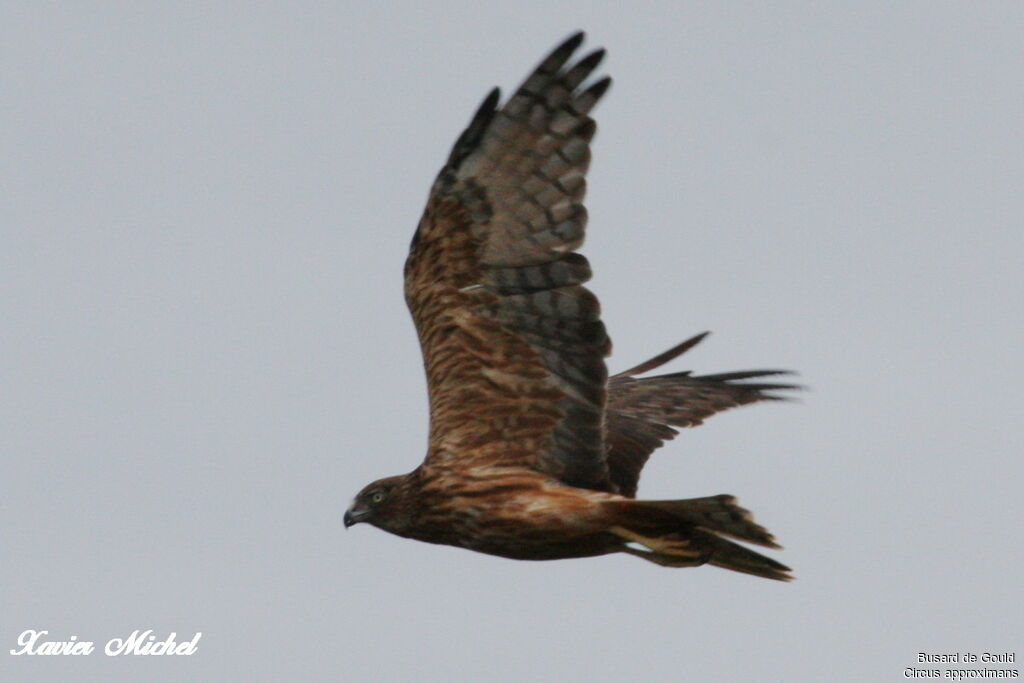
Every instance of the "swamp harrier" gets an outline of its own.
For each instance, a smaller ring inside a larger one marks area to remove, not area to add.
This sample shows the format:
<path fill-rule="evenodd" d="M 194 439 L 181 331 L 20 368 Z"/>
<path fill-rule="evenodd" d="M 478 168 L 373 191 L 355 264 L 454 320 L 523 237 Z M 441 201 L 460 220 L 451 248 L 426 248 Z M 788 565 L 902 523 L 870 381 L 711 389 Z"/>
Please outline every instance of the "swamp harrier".
<path fill-rule="evenodd" d="M 569 60 L 584 38 L 579 32 L 554 50 L 500 109 L 498 88 L 484 99 L 435 180 L 405 263 L 405 297 L 417 329 L 427 376 L 430 413 L 429 444 L 424 462 L 411 473 L 378 480 L 363 488 L 343 517 L 346 528 L 363 521 L 400 536 L 528 561 L 627 553 L 670 568 L 709 564 L 772 579 L 789 580 L 789 568 L 728 539 L 775 548 L 774 538 L 728 495 L 682 500 L 634 500 L 640 473 L 651 452 L 678 433 L 672 427 L 693 427 L 712 414 L 734 406 L 778 398 L 770 391 L 796 388 L 792 385 L 747 381 L 781 373 L 764 370 L 696 376 L 688 371 L 638 378 L 682 354 L 703 339 L 702 334 L 609 379 L 604 359 L 611 351 L 596 297 L 582 285 L 592 276 L 587 260 L 575 250 L 582 244 L 587 214 L 582 202 L 595 122 L 588 115 L 610 85 L 609 77 L 581 86 L 602 60 L 603 50 L 594 51 L 574 64 Z"/>

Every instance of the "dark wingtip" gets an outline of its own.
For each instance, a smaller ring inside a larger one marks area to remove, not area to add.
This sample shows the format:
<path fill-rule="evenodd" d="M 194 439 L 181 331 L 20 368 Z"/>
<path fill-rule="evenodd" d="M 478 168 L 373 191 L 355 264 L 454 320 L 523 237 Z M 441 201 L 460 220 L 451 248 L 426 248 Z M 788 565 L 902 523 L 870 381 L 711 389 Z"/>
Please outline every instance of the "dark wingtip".
<path fill-rule="evenodd" d="M 469 124 L 456 141 L 452 148 L 446 165 L 454 169 L 475 148 L 484 132 L 496 113 L 496 109 L 500 98 L 500 88 L 494 86 L 478 107 Z"/>
<path fill-rule="evenodd" d="M 588 71 L 591 71 L 599 66 L 606 54 L 606 50 L 603 48 L 599 48 L 589 54 L 578 62 L 575 68 Z"/>
<path fill-rule="evenodd" d="M 589 87 L 584 93 L 592 96 L 595 101 L 600 99 L 606 92 L 612 84 L 612 78 L 609 76 L 605 76 Z"/>
<path fill-rule="evenodd" d="M 552 50 L 542 62 L 542 66 L 557 62 L 558 66 L 564 63 L 579 47 L 582 43 L 585 37 L 585 33 L 581 30 L 573 34 Z"/>
<path fill-rule="evenodd" d="M 559 51 L 566 49 L 570 51 L 573 51 L 581 45 L 585 38 L 585 31 L 581 30 L 578 30 L 570 35 L 555 51 Z"/>
<path fill-rule="evenodd" d="M 500 99 L 501 92 L 499 87 L 495 87 L 489 92 L 479 109 L 477 113 L 496 109 L 498 103 Z"/>
<path fill-rule="evenodd" d="M 735 371 L 695 376 L 693 379 L 719 382 L 728 381 L 733 381 L 765 377 L 785 375 L 794 376 L 798 373 L 794 371 L 777 369 L 760 369 L 754 370 Z"/>
<path fill-rule="evenodd" d="M 771 369 L 742 371 L 694 376 L 690 376 L 693 381 L 722 385 L 741 393 L 736 395 L 741 405 L 759 401 L 775 401 L 800 402 L 794 397 L 772 393 L 778 391 L 799 391 L 807 389 L 803 385 L 792 383 L 760 382 L 746 382 L 745 380 L 784 375 L 796 375 L 793 371 Z"/>
<path fill-rule="evenodd" d="M 568 38 L 552 50 L 541 62 L 536 69 L 531 75 L 531 78 L 542 76 L 551 77 L 560 71 L 583 41 L 584 37 L 584 33 L 579 31 Z"/>
<path fill-rule="evenodd" d="M 659 367 L 681 355 L 701 342 L 710 332 L 706 331 L 688 339 L 660 354 L 634 367 L 619 373 L 615 376 L 620 376 L 639 375 Z M 689 370 L 688 372 L 678 374 L 690 374 Z"/>

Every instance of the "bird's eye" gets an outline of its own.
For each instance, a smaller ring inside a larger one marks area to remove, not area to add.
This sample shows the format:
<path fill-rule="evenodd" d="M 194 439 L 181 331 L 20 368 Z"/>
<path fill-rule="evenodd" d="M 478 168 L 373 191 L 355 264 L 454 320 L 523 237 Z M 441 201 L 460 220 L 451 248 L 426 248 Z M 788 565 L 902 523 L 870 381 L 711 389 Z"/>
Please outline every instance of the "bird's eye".
<path fill-rule="evenodd" d="M 375 491 L 370 496 L 370 501 L 373 503 L 380 503 L 385 499 L 386 495 L 383 491 Z"/>

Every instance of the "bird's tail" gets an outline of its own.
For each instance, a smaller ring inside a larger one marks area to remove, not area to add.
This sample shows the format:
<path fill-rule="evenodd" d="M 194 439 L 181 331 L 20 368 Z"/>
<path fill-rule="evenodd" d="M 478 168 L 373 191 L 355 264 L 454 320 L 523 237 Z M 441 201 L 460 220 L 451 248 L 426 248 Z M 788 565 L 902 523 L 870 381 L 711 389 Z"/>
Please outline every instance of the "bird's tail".
<path fill-rule="evenodd" d="M 623 551 L 664 566 L 683 567 L 710 564 L 735 571 L 778 580 L 791 580 L 790 568 L 723 537 L 728 537 L 766 547 L 779 548 L 768 531 L 753 521 L 751 513 L 737 505 L 734 497 L 727 495 L 709 497 L 669 501 L 617 501 L 606 504 L 614 508 L 614 523 L 610 530 L 624 539 Z M 629 546 L 624 543 L 640 544 L 644 550 Z"/>

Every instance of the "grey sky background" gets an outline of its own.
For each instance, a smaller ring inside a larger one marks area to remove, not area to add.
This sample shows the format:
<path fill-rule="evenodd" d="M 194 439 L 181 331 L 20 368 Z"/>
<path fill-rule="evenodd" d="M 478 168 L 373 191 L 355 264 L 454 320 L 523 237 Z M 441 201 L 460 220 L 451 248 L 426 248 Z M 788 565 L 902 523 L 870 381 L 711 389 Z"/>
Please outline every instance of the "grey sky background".
<path fill-rule="evenodd" d="M 0 231 L 0 433 L 3 540 L 0 678 L 7 680 L 121 680 L 898 681 L 920 652 L 1023 652 L 1020 422 L 1022 411 L 1021 223 L 1024 218 L 1024 6 L 1018 3 L 97 3 L 0 3 Z M 649 499 L 732 493 L 778 536 L 798 581 L 785 585 L 709 568 L 670 571 L 626 556 L 546 563 L 522 563 L 403 540 L 361 525 L 345 533 L 340 518 L 353 493 L 373 478 L 411 470 L 423 457 L 428 413 L 418 347 L 401 295 L 401 264 L 430 183 L 456 137 L 490 86 L 509 93 L 548 50 L 578 27 L 610 52 L 604 69 L 616 82 L 600 108 L 590 181 L 587 254 L 615 347 L 611 370 L 630 366 L 701 330 L 715 332 L 672 369 L 794 368 L 811 389 L 799 404 L 753 406 L 718 416 L 655 453 L 640 486 Z M 11 657 L 18 633 L 30 628 L 102 643 L 140 629 L 204 635 L 193 657 Z"/>

